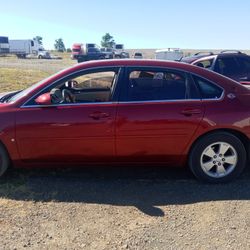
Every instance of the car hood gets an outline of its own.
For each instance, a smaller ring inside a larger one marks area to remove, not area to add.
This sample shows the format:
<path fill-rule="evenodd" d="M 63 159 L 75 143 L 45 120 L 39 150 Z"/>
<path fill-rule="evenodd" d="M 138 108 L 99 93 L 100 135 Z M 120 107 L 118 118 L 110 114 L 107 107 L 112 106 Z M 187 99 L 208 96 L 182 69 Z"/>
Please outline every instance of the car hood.
<path fill-rule="evenodd" d="M 16 92 L 17 91 L 11 91 L 9 92 L 4 92 L 0 93 L 0 99 L 6 95 Z"/>
<path fill-rule="evenodd" d="M 20 92 L 21 91 L 10 91 L 8 92 L 4 92 L 0 93 L 0 103 L 1 105 L 4 101 L 5 97 L 7 98 L 13 94 Z"/>

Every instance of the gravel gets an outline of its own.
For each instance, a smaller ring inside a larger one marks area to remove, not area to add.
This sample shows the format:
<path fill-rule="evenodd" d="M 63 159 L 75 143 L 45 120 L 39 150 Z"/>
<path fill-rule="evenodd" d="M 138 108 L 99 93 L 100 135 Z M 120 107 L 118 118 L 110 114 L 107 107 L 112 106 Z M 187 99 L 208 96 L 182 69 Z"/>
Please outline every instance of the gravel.
<path fill-rule="evenodd" d="M 250 177 L 249 170 L 244 173 L 242 177 L 232 183 L 220 185 L 210 185 L 197 182 L 186 169 L 146 168 L 120 167 L 114 168 L 100 168 L 96 167 L 79 169 L 47 170 L 11 170 L 0 182 L 0 233 L 1 249 L 122 249 L 250 249 L 250 219 L 249 215 L 250 207 Z"/>

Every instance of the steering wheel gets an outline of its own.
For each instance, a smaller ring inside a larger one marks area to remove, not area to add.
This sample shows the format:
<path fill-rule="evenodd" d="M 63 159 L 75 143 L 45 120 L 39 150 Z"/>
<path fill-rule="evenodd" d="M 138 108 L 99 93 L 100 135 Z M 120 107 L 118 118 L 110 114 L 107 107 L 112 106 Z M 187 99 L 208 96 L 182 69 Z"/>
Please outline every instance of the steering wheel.
<path fill-rule="evenodd" d="M 68 103 L 73 103 L 75 102 L 74 97 L 74 95 L 67 89 L 63 89 L 62 92 L 63 102 Z"/>

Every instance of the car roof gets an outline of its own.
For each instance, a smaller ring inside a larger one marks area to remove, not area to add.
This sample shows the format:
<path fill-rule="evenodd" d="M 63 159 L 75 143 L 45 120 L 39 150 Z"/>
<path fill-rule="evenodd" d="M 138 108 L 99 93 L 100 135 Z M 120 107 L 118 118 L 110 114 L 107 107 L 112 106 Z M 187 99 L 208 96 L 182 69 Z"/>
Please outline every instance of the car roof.
<path fill-rule="evenodd" d="M 225 50 L 218 53 L 211 53 L 213 52 L 206 54 L 202 54 L 198 53 L 194 55 L 186 57 L 183 57 L 181 60 L 182 62 L 191 63 L 197 60 L 202 59 L 210 59 L 216 57 L 233 57 L 231 56 L 238 57 L 250 57 L 250 56 L 246 54 L 239 51 L 233 51 Z"/>

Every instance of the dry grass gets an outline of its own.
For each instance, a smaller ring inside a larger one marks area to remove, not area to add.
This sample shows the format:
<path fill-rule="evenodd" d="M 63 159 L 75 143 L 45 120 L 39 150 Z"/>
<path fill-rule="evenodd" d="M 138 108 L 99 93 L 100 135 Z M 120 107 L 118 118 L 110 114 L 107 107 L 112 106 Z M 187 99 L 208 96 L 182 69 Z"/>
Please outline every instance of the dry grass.
<path fill-rule="evenodd" d="M 1 68 L 0 71 L 0 87 L 1 91 L 5 91 L 18 90 L 25 88 L 33 84 L 34 83 L 39 81 L 48 76 L 49 76 L 49 73 L 38 70 L 27 70 L 23 69 L 7 68 Z"/>

